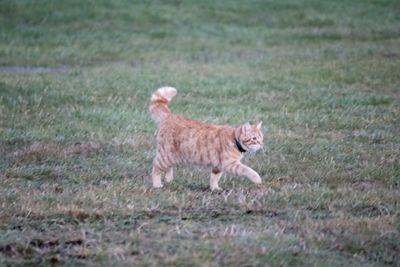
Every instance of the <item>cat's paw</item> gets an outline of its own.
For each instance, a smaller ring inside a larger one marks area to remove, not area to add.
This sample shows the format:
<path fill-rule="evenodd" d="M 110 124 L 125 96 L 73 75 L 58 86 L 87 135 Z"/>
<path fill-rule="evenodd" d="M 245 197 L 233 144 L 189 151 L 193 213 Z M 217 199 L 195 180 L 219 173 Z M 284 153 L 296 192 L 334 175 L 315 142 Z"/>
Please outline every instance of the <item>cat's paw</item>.
<path fill-rule="evenodd" d="M 262 182 L 261 178 L 258 174 L 255 178 L 254 176 L 252 180 L 255 184 L 261 184 Z"/>
<path fill-rule="evenodd" d="M 173 169 L 171 168 L 166 172 L 165 177 L 165 181 L 168 183 L 172 182 L 172 181 L 174 178 L 173 173 Z"/>
<path fill-rule="evenodd" d="M 173 181 L 174 177 L 172 176 L 170 176 L 166 175 L 165 178 L 165 182 L 170 183 Z"/>
<path fill-rule="evenodd" d="M 223 190 L 221 187 L 217 186 L 213 187 L 211 187 L 211 191 L 214 192 L 219 192 Z"/>
<path fill-rule="evenodd" d="M 157 184 L 153 184 L 153 188 L 161 188 L 164 186 L 160 183 L 158 184 L 157 182 Z"/>

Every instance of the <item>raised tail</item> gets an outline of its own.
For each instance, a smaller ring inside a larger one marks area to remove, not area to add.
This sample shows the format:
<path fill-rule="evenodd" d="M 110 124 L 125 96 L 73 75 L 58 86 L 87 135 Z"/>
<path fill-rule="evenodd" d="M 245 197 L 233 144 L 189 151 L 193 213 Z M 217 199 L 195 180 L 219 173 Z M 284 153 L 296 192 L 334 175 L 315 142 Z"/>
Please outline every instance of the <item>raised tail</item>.
<path fill-rule="evenodd" d="M 167 116 L 170 111 L 169 110 L 168 105 L 171 99 L 177 94 L 177 90 L 175 88 L 171 87 L 164 87 L 157 89 L 152 95 L 150 100 L 149 109 L 152 117 L 154 121 L 158 124 L 160 122 Z"/>

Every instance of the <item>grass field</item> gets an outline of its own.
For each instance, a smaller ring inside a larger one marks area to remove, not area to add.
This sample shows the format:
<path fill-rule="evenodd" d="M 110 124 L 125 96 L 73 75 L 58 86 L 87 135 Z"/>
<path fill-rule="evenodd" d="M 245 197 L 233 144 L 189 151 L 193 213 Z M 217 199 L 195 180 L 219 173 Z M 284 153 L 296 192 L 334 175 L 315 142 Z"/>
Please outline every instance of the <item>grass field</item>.
<path fill-rule="evenodd" d="M 123 266 L 400 266 L 400 2 L 396 0 L 319 1 L 315 0 L 227 1 L 105 1 L 56 1 L 0 0 L 0 198 L 0 266 L 66 265 Z M 236 125 L 246 121 L 263 120 L 266 146 L 260 153 L 247 156 L 244 161 L 260 173 L 264 183 L 258 187 L 243 177 L 223 176 L 220 185 L 226 190 L 214 194 L 208 188 L 209 170 L 191 166 L 175 168 L 176 180 L 162 189 L 152 189 L 149 177 L 155 152 L 154 135 L 156 129 L 147 111 L 147 103 L 152 91 L 163 85 L 176 86 L 178 94 L 171 104 L 172 111 L 206 122 Z M 7 68 L 12 66 L 47 67 L 48 73 L 16 73 Z"/>

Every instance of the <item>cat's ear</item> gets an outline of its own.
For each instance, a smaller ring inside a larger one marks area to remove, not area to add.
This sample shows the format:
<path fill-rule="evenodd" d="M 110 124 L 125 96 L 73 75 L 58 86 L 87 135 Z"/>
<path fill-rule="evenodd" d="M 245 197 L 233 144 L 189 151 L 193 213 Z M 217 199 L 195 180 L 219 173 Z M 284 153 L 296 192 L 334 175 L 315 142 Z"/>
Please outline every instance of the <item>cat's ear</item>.
<path fill-rule="evenodd" d="M 251 131 L 251 126 L 249 122 L 248 122 L 242 125 L 242 130 L 245 134 L 246 133 Z"/>
<path fill-rule="evenodd" d="M 262 122 L 261 120 L 257 125 L 257 129 L 260 130 L 261 130 Z"/>

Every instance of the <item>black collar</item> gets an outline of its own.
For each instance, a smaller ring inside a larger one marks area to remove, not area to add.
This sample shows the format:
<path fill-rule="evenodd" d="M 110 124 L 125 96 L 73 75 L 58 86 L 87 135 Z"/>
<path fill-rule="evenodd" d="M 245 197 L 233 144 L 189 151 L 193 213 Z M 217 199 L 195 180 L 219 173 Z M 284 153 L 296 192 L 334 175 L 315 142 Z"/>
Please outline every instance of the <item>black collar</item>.
<path fill-rule="evenodd" d="M 235 138 L 235 142 L 238 149 L 241 153 L 247 152 L 246 151 L 242 146 L 239 141 Z"/>

